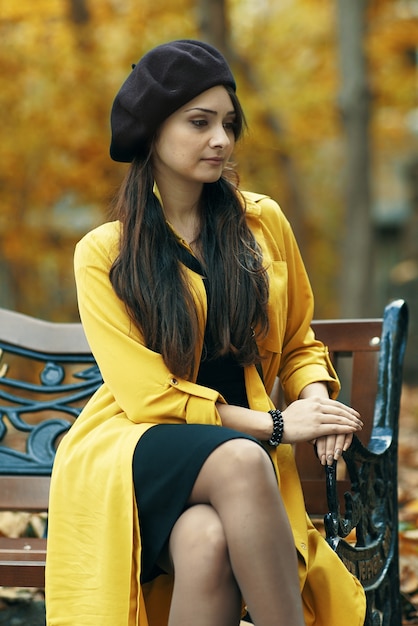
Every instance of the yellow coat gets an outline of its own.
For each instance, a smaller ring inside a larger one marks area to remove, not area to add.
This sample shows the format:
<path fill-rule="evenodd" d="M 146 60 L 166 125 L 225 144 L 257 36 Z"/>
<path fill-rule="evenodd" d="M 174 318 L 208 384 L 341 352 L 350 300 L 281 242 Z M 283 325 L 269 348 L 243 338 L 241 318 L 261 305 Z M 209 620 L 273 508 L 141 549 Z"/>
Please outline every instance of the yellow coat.
<path fill-rule="evenodd" d="M 109 270 L 118 251 L 120 223 L 112 222 L 103 225 L 86 235 L 76 247 L 75 270 L 81 319 L 92 350 L 100 367 L 104 382 L 60 444 L 54 466 L 51 485 L 46 583 L 47 626 L 165 626 L 172 582 L 170 576 L 161 576 L 141 588 L 139 581 L 141 545 L 132 476 L 132 455 L 139 437 L 155 423 L 204 423 L 222 426 L 215 402 L 223 400 L 216 391 L 176 377 L 168 370 L 161 356 L 145 347 L 140 334 L 132 324 L 123 304 L 114 294 L 109 279 Z M 260 353 L 267 358 L 262 361 L 264 385 L 254 365 L 244 370 L 249 406 L 260 411 L 271 408 L 270 394 L 275 378 L 279 374 L 288 403 L 295 400 L 307 384 L 326 380 L 336 396 L 339 386 L 324 346 L 316 341 L 310 328 L 313 311 L 312 293 L 300 255 L 289 224 L 276 203 L 267 197 L 246 193 L 248 223 L 262 249 L 270 280 L 269 336 L 259 343 Z M 282 444 L 271 452 L 298 553 L 300 582 L 307 626 L 362 626 L 364 619 L 365 603 L 363 590 L 307 519 L 291 446 Z M 203 330 L 206 318 L 206 295 L 201 276 L 187 270 Z M 198 345 L 195 350 L 199 358 L 202 346 Z"/>

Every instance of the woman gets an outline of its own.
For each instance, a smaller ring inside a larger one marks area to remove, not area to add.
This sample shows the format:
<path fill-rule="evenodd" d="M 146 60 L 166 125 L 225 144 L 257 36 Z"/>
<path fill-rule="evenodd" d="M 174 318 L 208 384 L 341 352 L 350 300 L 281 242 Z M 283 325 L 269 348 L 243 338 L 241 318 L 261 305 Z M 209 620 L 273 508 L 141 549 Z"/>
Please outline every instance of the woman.
<path fill-rule="evenodd" d="M 322 464 L 338 459 L 362 425 L 358 412 L 334 400 L 339 386 L 323 345 L 316 341 L 310 328 L 313 308 L 311 289 L 290 227 L 276 203 L 262 195 L 242 193 L 226 178 L 235 144 L 244 127 L 244 117 L 235 92 L 235 81 L 224 58 L 212 47 L 199 41 L 181 40 L 158 46 L 143 57 L 122 86 L 113 103 L 111 156 L 115 161 L 132 162 L 117 199 L 116 220 L 91 231 L 76 247 L 75 270 L 81 319 L 104 382 L 59 447 L 52 477 L 46 585 L 48 626 L 79 625 L 116 626 L 237 626 L 245 603 L 256 626 L 363 625 L 365 606 L 363 590 L 308 521 L 290 443 L 314 441 Z M 275 408 L 269 396 L 279 375 L 288 406 L 283 412 Z"/>

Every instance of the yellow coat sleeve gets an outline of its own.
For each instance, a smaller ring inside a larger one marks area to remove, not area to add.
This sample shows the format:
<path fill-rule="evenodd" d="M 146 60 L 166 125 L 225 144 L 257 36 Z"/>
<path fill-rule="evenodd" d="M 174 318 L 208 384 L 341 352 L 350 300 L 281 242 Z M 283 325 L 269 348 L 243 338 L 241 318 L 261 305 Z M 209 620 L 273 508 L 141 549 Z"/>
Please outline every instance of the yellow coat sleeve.
<path fill-rule="evenodd" d="M 175 376 L 168 370 L 161 355 L 148 349 L 144 344 L 142 337 L 132 322 L 123 303 L 116 295 L 110 282 L 109 271 L 118 250 L 118 223 L 105 224 L 86 235 L 76 246 L 74 262 L 80 316 L 91 349 L 100 368 L 105 385 L 128 418 L 135 423 L 192 422 L 198 419 L 200 423 L 221 424 L 215 404 L 220 397 L 216 391 Z M 195 289 L 201 290 L 198 277 L 191 276 L 191 280 L 196 282 Z M 198 303 L 200 315 L 204 316 L 204 301 Z"/>
<path fill-rule="evenodd" d="M 260 342 L 261 351 L 266 358 L 263 366 L 266 376 L 266 386 L 269 390 L 272 383 L 272 377 L 278 374 L 288 403 L 297 399 L 305 386 L 311 383 L 321 381 L 327 382 L 334 398 L 338 394 L 339 384 L 335 371 L 330 361 L 327 348 L 320 342 L 316 340 L 311 327 L 314 309 L 314 301 L 311 287 L 303 261 L 291 227 L 277 203 L 268 197 L 246 194 L 249 224 L 262 248 L 265 263 L 268 269 L 270 285 L 269 312 L 270 328 L 268 336 Z"/>

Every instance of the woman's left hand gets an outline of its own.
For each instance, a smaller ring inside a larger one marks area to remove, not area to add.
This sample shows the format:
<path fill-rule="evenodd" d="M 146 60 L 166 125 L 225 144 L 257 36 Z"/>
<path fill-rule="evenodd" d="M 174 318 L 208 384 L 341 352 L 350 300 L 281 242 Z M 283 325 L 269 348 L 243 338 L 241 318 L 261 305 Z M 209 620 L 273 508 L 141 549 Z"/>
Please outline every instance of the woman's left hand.
<path fill-rule="evenodd" d="M 312 442 L 315 446 L 317 455 L 322 465 L 332 465 L 334 461 L 337 461 L 342 456 L 342 452 L 347 450 L 351 445 L 353 437 L 353 433 L 342 435 L 331 435 L 320 437 Z"/>
<path fill-rule="evenodd" d="M 342 456 L 342 452 L 347 450 L 351 445 L 353 437 L 353 433 L 345 433 L 347 434 L 321 436 L 311 441 L 311 443 L 315 446 L 317 455 L 322 465 L 332 465 L 333 462 L 338 460 Z M 299 398 L 307 398 L 318 395 L 328 399 L 328 390 L 325 383 L 318 382 L 311 384 L 304 388 Z"/>

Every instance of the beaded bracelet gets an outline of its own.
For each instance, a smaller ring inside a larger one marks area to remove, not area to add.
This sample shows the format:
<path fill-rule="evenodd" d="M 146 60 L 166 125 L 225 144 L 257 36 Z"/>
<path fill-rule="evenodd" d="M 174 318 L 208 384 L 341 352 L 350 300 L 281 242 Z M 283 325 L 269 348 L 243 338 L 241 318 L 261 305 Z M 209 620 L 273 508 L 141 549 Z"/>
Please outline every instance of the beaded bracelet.
<path fill-rule="evenodd" d="M 270 445 L 276 447 L 280 444 L 283 436 L 284 426 L 284 422 L 282 412 L 278 409 L 273 409 L 268 411 L 272 417 L 273 423 L 273 431 L 271 436 L 267 443 Z"/>

